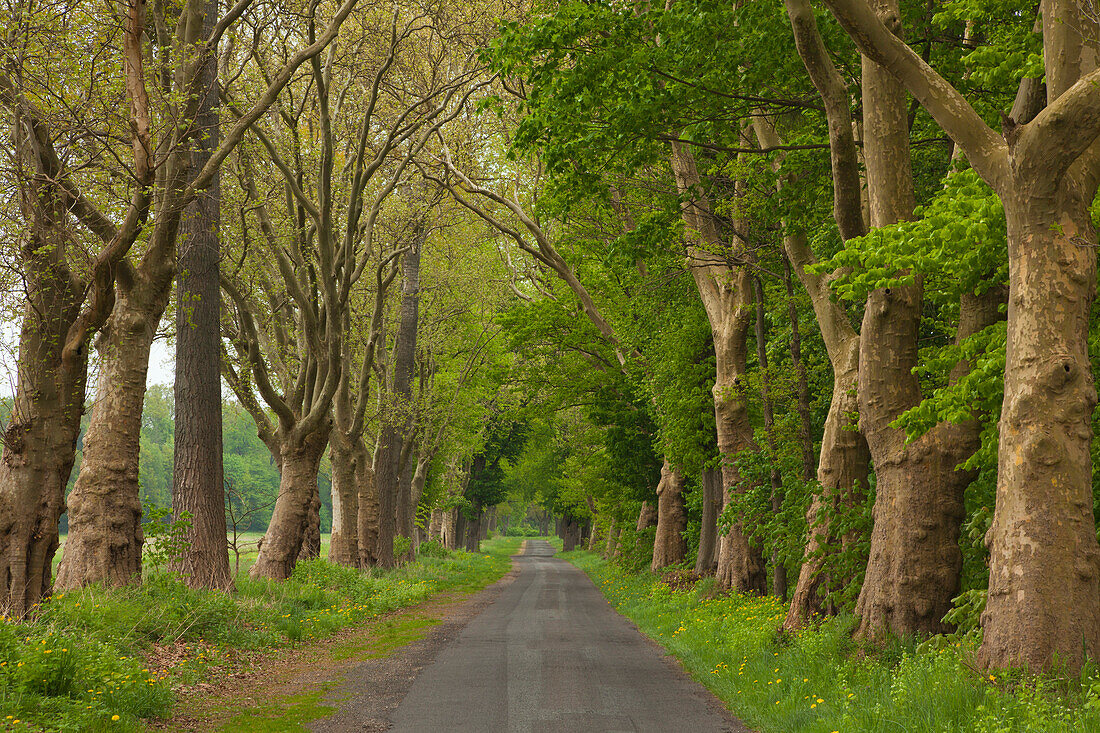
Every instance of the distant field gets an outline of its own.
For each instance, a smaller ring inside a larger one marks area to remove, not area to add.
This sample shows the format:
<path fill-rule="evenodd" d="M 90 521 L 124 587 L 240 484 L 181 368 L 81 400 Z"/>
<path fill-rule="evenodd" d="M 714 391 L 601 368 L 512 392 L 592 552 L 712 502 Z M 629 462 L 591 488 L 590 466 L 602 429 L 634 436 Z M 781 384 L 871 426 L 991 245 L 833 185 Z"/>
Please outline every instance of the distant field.
<path fill-rule="evenodd" d="M 257 545 L 264 533 L 259 532 L 238 533 L 237 544 L 240 551 L 240 570 L 245 571 L 253 564 L 257 555 Z M 67 535 L 63 533 L 60 537 L 60 547 L 54 558 L 53 565 L 55 573 L 63 552 Z M 321 557 L 326 557 L 329 549 L 331 535 L 324 532 L 321 536 Z M 230 561 L 231 565 L 235 564 L 236 558 L 234 552 L 230 548 Z M 227 533 L 227 543 L 232 542 L 232 535 Z"/>

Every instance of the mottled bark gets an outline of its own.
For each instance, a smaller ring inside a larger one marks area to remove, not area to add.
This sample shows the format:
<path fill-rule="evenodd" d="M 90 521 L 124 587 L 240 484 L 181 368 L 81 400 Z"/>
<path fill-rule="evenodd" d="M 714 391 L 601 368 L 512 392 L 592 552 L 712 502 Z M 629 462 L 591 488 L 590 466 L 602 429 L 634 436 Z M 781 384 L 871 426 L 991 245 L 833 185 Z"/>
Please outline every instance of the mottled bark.
<path fill-rule="evenodd" d="M 859 382 L 860 424 L 868 442 L 876 474 L 876 496 L 870 554 L 856 612 L 861 620 L 857 635 L 875 640 L 887 632 L 901 636 L 919 633 L 938 633 L 947 630 L 942 620 L 958 590 L 962 560 L 957 538 L 963 517 L 963 492 L 974 474 L 954 469 L 979 446 L 977 421 L 962 425 L 942 425 L 907 444 L 904 432 L 890 426 L 903 412 L 919 404 L 923 395 L 913 369 L 917 364 L 919 331 L 923 298 L 922 278 L 918 275 L 913 285 L 878 289 L 869 296 L 862 325 Z M 886 226 L 912 217 L 914 198 L 908 146 L 908 126 L 905 87 L 884 68 L 865 56 L 863 60 L 864 142 L 872 227 Z M 996 316 L 995 302 L 991 314 L 974 299 L 964 299 L 963 306 L 984 312 L 961 314 L 960 338 L 993 322 Z M 898 18 L 897 2 L 885 0 L 875 8 L 882 17 Z"/>
<path fill-rule="evenodd" d="M 962 560 L 958 539 L 964 514 L 963 493 L 975 473 L 956 468 L 980 446 L 980 424 L 977 419 L 960 424 L 943 423 L 908 444 L 902 431 L 869 427 L 867 434 L 872 454 L 892 457 L 887 465 L 876 464 L 877 490 L 870 556 L 857 610 L 861 620 L 859 634 L 873 639 L 886 629 L 896 634 L 937 633 L 947 630 L 942 620 L 958 592 Z M 1004 292 L 997 288 L 981 296 L 963 296 L 957 340 L 963 339 L 997 321 Z M 899 395 L 904 388 L 920 397 L 915 376 L 909 385 L 899 372 L 867 369 L 860 386 L 861 400 L 867 384 L 876 395 Z M 893 355 L 900 369 L 910 370 L 916 359 L 916 333 L 911 334 L 911 353 Z M 868 306 L 904 309 L 920 306 L 886 299 L 894 294 L 884 292 L 882 299 L 873 296 Z M 886 420 L 888 416 L 862 403 L 867 421 Z M 913 319 L 899 318 L 899 322 L 911 322 L 914 330 L 919 324 L 919 316 Z M 966 364 L 957 366 L 953 379 L 966 372 Z M 878 329 L 865 322 L 865 338 Z M 894 384 L 893 391 L 884 385 L 873 385 L 877 379 Z"/>
<path fill-rule="evenodd" d="M 9 422 L 4 433 L 0 468 L 0 613 L 19 618 L 48 593 L 52 584 L 52 561 L 58 546 L 58 521 L 65 508 L 64 490 L 72 469 L 84 398 L 87 367 L 86 353 L 81 353 L 74 363 L 63 363 L 62 352 L 66 335 L 80 308 L 67 268 L 56 257 L 65 251 L 54 238 L 66 234 L 56 227 L 58 211 L 50 209 L 50 193 L 39 191 L 47 197 L 33 218 L 34 224 L 23 250 L 28 296 L 21 327 L 16 393 Z"/>
<path fill-rule="evenodd" d="M 1100 164 L 1095 91 L 1100 55 L 1100 30 L 1095 16 L 1069 0 L 1048 0 L 1042 4 L 1048 106 L 1027 127 L 1043 134 L 1028 136 L 1013 128 L 1009 134 L 1011 146 L 1012 191 L 1000 193 L 1005 205 L 1009 237 L 1010 288 L 1005 394 L 1001 417 L 996 510 L 986 541 L 990 549 L 990 587 L 982 623 L 984 630 L 981 658 L 988 666 L 1024 666 L 1037 670 L 1062 665 L 1073 672 L 1082 666 L 1086 654 L 1095 659 L 1100 648 L 1100 557 L 1093 511 L 1091 447 L 1091 418 L 1097 398 L 1088 352 L 1088 324 L 1096 288 L 1096 231 L 1088 211 L 1096 193 Z M 1073 106 L 1081 93 L 1090 97 Z"/>
<path fill-rule="evenodd" d="M 1010 242 L 1010 295 L 1005 393 L 1001 419 L 996 511 L 986 541 L 990 549 L 990 584 L 986 609 L 982 617 L 984 633 L 981 657 L 988 666 L 1025 666 L 1037 671 L 1061 664 L 1074 671 L 1082 665 L 1086 653 L 1094 659 L 1100 649 L 1100 557 L 1093 512 L 1091 449 L 1091 418 L 1097 399 L 1088 353 L 1088 316 L 1095 293 L 1095 249 L 1080 245 L 1097 239 L 1088 211 L 1094 187 L 1081 185 L 1081 176 L 1071 174 L 1056 190 L 1038 170 L 1034 179 L 1017 180 L 1017 198 L 1006 205 Z"/>
<path fill-rule="evenodd" d="M 255 563 L 249 571 L 250 577 L 283 580 L 289 577 L 303 548 L 303 542 L 310 524 L 310 505 L 317 488 L 318 468 L 327 443 L 329 422 L 320 429 L 301 436 L 294 431 L 277 436 L 280 458 L 280 487 L 272 517 Z"/>
<path fill-rule="evenodd" d="M 688 262 L 710 322 L 716 358 L 716 378 L 713 390 L 718 446 L 722 461 L 724 507 L 729 503 L 729 490 L 742 482 L 733 460 L 740 451 L 755 448 L 747 411 L 746 387 L 748 335 L 751 322 L 753 297 L 751 277 L 743 267 L 730 267 L 726 257 L 739 256 L 740 242 L 733 248 L 722 240 L 708 201 L 701 191 L 701 183 L 694 158 L 684 144 L 672 143 L 672 167 L 682 200 L 681 207 L 689 242 Z M 734 521 L 721 539 L 716 577 L 722 586 L 744 592 L 765 593 L 767 584 L 764 561 L 759 548 L 753 545 L 743 531 L 740 521 Z"/>
<path fill-rule="evenodd" d="M 687 548 L 683 535 L 687 525 L 687 516 L 684 502 L 683 491 L 685 482 L 682 474 L 665 459 L 661 471 L 661 477 L 657 488 L 658 502 L 657 515 L 658 519 L 651 565 L 653 571 L 683 562 Z"/>
<path fill-rule="evenodd" d="M 168 290 L 157 288 L 154 293 L 142 288 L 123 292 L 117 300 L 100 345 L 101 363 L 94 404 L 83 446 L 83 459 L 80 471 L 69 499 L 69 531 L 55 586 L 56 590 L 71 590 L 91 584 L 122 585 L 141 578 L 143 533 L 141 523 L 142 510 L 139 496 L 138 472 L 141 419 L 151 345 L 168 297 Z"/>
<path fill-rule="evenodd" d="M 321 505 L 318 482 L 314 481 L 307 509 L 306 522 L 298 555 L 298 561 L 313 559 L 320 556 L 321 537 L 320 526 L 320 509 Z"/>
<path fill-rule="evenodd" d="M 215 173 L 208 188 L 193 201 L 184 217 L 178 254 L 174 399 L 175 405 L 172 503 L 175 516 L 191 515 L 181 556 L 171 564 L 190 587 L 226 589 L 233 585 L 226 539 L 225 495 L 222 456 L 222 427 L 220 318 L 221 314 L 219 275 L 220 177 Z M 217 57 L 210 55 L 203 62 L 202 78 L 205 91 L 193 124 L 198 128 L 191 157 L 192 172 L 198 172 L 206 165 L 219 142 Z M 218 20 L 218 0 L 205 0 L 202 35 L 209 36 Z"/>
<path fill-rule="evenodd" d="M 650 527 L 656 527 L 658 520 L 658 515 L 656 506 L 647 501 L 643 501 L 641 507 L 636 525 L 636 531 L 640 532 Z"/>

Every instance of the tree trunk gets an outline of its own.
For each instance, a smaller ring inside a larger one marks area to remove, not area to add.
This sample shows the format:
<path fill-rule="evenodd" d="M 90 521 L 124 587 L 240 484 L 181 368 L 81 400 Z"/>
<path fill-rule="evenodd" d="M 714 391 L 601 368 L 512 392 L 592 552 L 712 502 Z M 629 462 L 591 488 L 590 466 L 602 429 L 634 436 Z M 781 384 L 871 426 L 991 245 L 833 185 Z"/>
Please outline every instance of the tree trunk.
<path fill-rule="evenodd" d="M 363 440 L 349 441 L 340 429 L 333 429 L 330 442 L 330 460 L 332 467 L 332 528 L 328 558 L 332 562 L 351 567 L 360 567 L 358 522 L 359 508 L 359 479 L 362 473 L 361 467 L 370 460 Z"/>
<path fill-rule="evenodd" d="M 419 300 L 420 242 L 421 232 L 416 233 L 413 246 L 404 254 L 402 265 L 402 294 L 400 318 L 391 363 L 392 383 L 387 395 L 389 405 L 384 416 L 375 469 L 379 501 L 379 524 L 376 554 L 376 563 L 383 567 L 392 567 L 396 561 L 393 552 L 393 541 L 399 530 L 399 506 L 401 501 L 402 477 L 409 457 L 404 449 L 411 429 L 411 389 L 414 370 Z"/>
<path fill-rule="evenodd" d="M 605 547 L 604 555 L 605 559 L 611 560 L 619 555 L 619 542 L 621 531 L 620 523 L 616 520 L 612 524 L 608 532 L 608 536 L 607 543 Z"/>
<path fill-rule="evenodd" d="M 363 460 L 358 464 L 356 478 L 358 511 L 357 516 L 358 547 L 361 568 L 366 568 L 378 564 L 378 541 L 380 522 L 380 502 L 374 466 L 377 462 L 378 454 L 377 447 L 373 457 L 369 460 L 364 448 Z"/>
<path fill-rule="evenodd" d="M 138 478 L 141 419 L 151 345 L 168 297 L 167 289 L 148 298 L 145 288 L 120 292 L 101 341 L 102 362 L 93 409 L 83 445 L 83 460 L 77 480 L 69 498 L 69 531 L 54 589 L 67 591 L 95 583 L 113 586 L 141 580 L 143 537 Z"/>
<path fill-rule="evenodd" d="M 788 301 L 788 316 L 791 328 L 790 355 L 797 375 L 796 390 L 799 419 L 799 439 L 802 450 L 802 480 L 808 483 L 814 480 L 816 473 L 816 463 L 812 430 L 812 424 L 810 404 L 810 392 L 808 384 L 808 371 L 801 350 L 800 320 L 794 294 L 789 257 L 783 256 L 784 280 Z"/>
<path fill-rule="evenodd" d="M 440 542 L 442 545 L 442 537 L 445 511 L 437 507 L 432 509 L 428 532 L 429 541 Z"/>
<path fill-rule="evenodd" d="M 318 481 L 314 481 L 312 492 L 308 506 L 306 524 L 298 557 L 298 561 L 313 559 L 320 556 L 321 537 L 320 526 L 320 510 L 321 506 Z"/>
<path fill-rule="evenodd" d="M 469 519 L 466 523 L 465 549 L 470 552 L 479 552 L 482 529 L 482 524 L 484 513 L 483 509 L 477 509 L 474 514 L 473 518 Z"/>
<path fill-rule="evenodd" d="M 722 501 L 722 480 L 720 471 L 709 468 L 702 472 L 700 483 L 703 498 L 699 545 L 696 559 L 695 572 L 701 576 L 713 576 L 717 568 L 717 520 Z"/>
<path fill-rule="evenodd" d="M 918 359 L 918 338 L 923 298 L 923 280 L 918 276 L 914 285 L 878 289 L 869 296 L 862 326 L 858 393 L 862 426 L 876 471 L 876 497 L 870 555 L 856 611 L 860 618 L 859 637 L 874 639 L 887 632 L 902 636 L 918 633 L 938 633 L 946 630 L 942 621 L 958 588 L 961 556 L 957 540 L 963 513 L 962 492 L 973 476 L 954 468 L 976 448 L 977 427 L 943 426 L 906 445 L 904 432 L 890 426 L 894 419 L 921 401 L 920 385 L 912 370 Z M 884 227 L 912 217 L 914 201 L 909 151 L 906 93 L 901 84 L 882 67 L 863 57 L 864 135 L 872 227 Z M 879 13 L 898 14 L 897 2 L 885 0 L 876 7 Z"/>
<path fill-rule="evenodd" d="M 428 470 L 431 460 L 431 456 L 419 452 L 415 453 L 415 461 L 411 458 L 406 461 L 406 466 L 402 476 L 401 489 L 398 505 L 398 534 L 411 540 L 410 553 L 415 552 L 416 540 L 416 514 L 420 498 L 426 483 Z M 405 559 L 412 559 L 410 555 Z"/>
<path fill-rule="evenodd" d="M 183 242 L 178 252 L 175 377 L 175 419 L 172 503 L 177 520 L 185 511 L 191 515 L 186 535 L 187 542 L 178 561 L 171 564 L 192 588 L 228 589 L 233 586 L 226 539 L 225 496 L 222 453 L 220 290 L 219 275 L 220 177 L 215 175 L 209 187 L 191 203 L 182 223 Z M 205 59 L 202 74 L 205 90 L 194 124 L 202 131 L 195 137 L 191 160 L 192 176 L 205 166 L 220 140 L 218 105 L 217 55 L 211 54 Z M 206 0 L 203 21 L 203 37 L 209 36 L 217 22 L 218 10 L 217 0 Z"/>
<path fill-rule="evenodd" d="M 1010 248 L 1010 290 L 1005 394 L 1001 417 L 996 511 L 986 540 L 991 552 L 989 594 L 982 620 L 984 631 L 981 660 L 990 667 L 1024 666 L 1038 672 L 1060 664 L 1073 671 L 1081 667 L 1086 653 L 1094 659 L 1100 649 L 1100 558 L 1093 513 L 1091 442 L 1093 437 L 1091 418 L 1097 399 L 1088 354 L 1088 318 L 1096 286 L 1096 251 L 1079 243 L 1097 241 L 1088 211 L 1092 195 L 1072 176 L 1056 187 L 1037 170 L 1035 180 L 1017 182 L 1015 199 L 1006 202 Z"/>
<path fill-rule="evenodd" d="M 568 552 L 576 549 L 579 538 L 579 524 L 572 517 L 563 517 L 561 521 L 560 530 L 560 535 L 563 542 L 563 552 Z"/>
<path fill-rule="evenodd" d="M 815 492 L 807 513 L 808 536 L 802 565 L 783 627 L 796 630 L 824 611 L 826 595 L 848 581 L 843 578 L 828 578 L 824 572 L 838 543 L 823 508 L 837 509 L 842 503 L 852 507 L 862 502 L 868 488 L 869 449 L 857 421 L 859 405 L 856 395 L 858 378 L 860 338 L 852 328 L 844 309 L 833 297 L 826 276 L 806 271 L 815 260 L 803 233 L 784 237 L 784 250 L 796 275 L 809 295 L 834 373 L 832 397 L 825 424 L 817 470 L 820 493 Z M 797 50 L 822 100 L 828 122 L 835 219 L 843 241 L 866 233 L 865 203 L 849 93 L 844 79 L 837 71 L 822 40 L 811 4 L 805 0 L 785 0 Z M 756 129 L 763 145 L 779 141 L 768 125 L 758 124 Z"/>
<path fill-rule="evenodd" d="M 856 394 L 858 377 L 857 366 L 859 339 L 853 339 L 848 344 L 853 352 L 848 360 L 838 359 L 834 364 L 834 380 L 832 397 L 824 428 L 817 473 L 821 492 L 813 495 L 807 515 L 808 536 L 803 561 L 784 625 L 788 629 L 798 629 L 824 613 L 826 597 L 847 581 L 842 578 L 829 578 L 825 572 L 832 550 L 839 542 L 823 512 L 827 506 L 836 511 L 842 503 L 850 507 L 862 502 L 868 489 L 868 470 L 870 455 L 864 436 L 852 422 L 852 416 L 858 414 L 859 403 Z"/>
<path fill-rule="evenodd" d="M 689 264 L 710 323 L 716 358 L 716 378 L 713 390 L 718 446 L 723 462 L 724 506 L 729 504 L 729 489 L 740 485 L 740 477 L 734 462 L 736 455 L 743 450 L 755 448 L 744 391 L 747 368 L 747 344 L 753 296 L 751 278 L 744 268 L 728 266 L 723 255 L 734 251 L 722 241 L 708 201 L 699 194 L 700 180 L 695 161 L 687 147 L 679 143 L 672 143 L 672 166 L 681 195 L 690 197 L 681 204 L 684 221 L 693 240 L 689 250 Z M 765 593 L 767 585 L 764 561 L 759 548 L 752 545 L 742 529 L 740 522 L 736 520 L 721 539 L 716 577 L 722 586 L 744 592 Z"/>
<path fill-rule="evenodd" d="M 74 364 L 63 364 L 62 353 L 69 327 L 76 319 L 80 305 L 71 286 L 67 269 L 54 258 L 58 251 L 51 221 L 36 221 L 24 250 L 28 298 L 20 334 L 17 387 L 10 420 L 3 436 L 3 451 L 0 460 L 0 602 L 0 613 L 19 619 L 49 591 L 52 584 L 52 561 L 58 547 L 58 521 L 65 508 L 64 490 L 72 469 L 84 400 L 87 369 L 86 352 L 82 351 Z"/>
<path fill-rule="evenodd" d="M 661 470 L 661 478 L 657 489 L 658 499 L 658 519 L 651 565 L 653 571 L 682 562 L 686 554 L 686 543 L 683 537 L 683 532 L 686 528 L 687 518 L 683 494 L 684 480 L 678 469 L 673 469 L 666 458 Z"/>
<path fill-rule="evenodd" d="M 285 434 L 278 437 L 280 454 L 280 483 L 278 496 L 271 519 L 256 561 L 249 573 L 250 577 L 283 580 L 289 577 L 301 552 L 310 521 L 310 505 L 317 489 L 318 468 L 327 443 L 329 430 L 327 421 L 322 428 L 308 435 Z"/>
<path fill-rule="evenodd" d="M 454 516 L 453 527 L 453 532 L 451 533 L 447 547 L 452 550 L 456 550 L 464 548 L 466 540 L 467 525 L 468 521 L 464 510 L 456 508 L 451 510 Z"/>
<path fill-rule="evenodd" d="M 636 531 L 640 532 L 647 528 L 656 526 L 658 522 L 658 515 L 656 506 L 647 501 L 643 501 L 641 507 L 636 525 Z"/>

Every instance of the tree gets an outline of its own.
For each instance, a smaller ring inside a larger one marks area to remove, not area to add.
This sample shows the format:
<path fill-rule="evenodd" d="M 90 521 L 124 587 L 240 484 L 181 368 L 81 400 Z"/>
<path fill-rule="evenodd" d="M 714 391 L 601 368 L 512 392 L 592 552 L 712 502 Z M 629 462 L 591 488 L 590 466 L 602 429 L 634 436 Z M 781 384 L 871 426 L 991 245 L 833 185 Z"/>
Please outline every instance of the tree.
<path fill-rule="evenodd" d="M 828 0 L 828 6 L 862 51 L 902 82 L 964 152 L 972 166 L 1002 198 L 1008 223 L 1010 289 L 1005 394 L 1001 420 L 997 501 L 992 530 L 989 596 L 983 618 L 982 660 L 989 666 L 1024 666 L 1043 670 L 1059 662 L 1074 670 L 1083 663 L 1086 649 L 1100 648 L 1100 554 L 1091 507 L 1091 413 L 1096 401 L 1088 355 L 1088 316 L 1095 289 L 1095 251 L 1088 245 L 1097 236 L 1088 210 L 1098 187 L 1095 140 L 1100 131 L 1097 58 L 1097 22 L 1076 3 L 1048 0 L 1041 6 L 1048 105 L 1025 125 L 1006 117 L 1001 135 L 993 130 L 959 92 L 889 30 L 883 19 L 864 0 Z"/>
<path fill-rule="evenodd" d="M 219 20 L 210 36 L 203 35 L 204 2 L 192 0 L 182 8 L 176 38 L 169 35 L 163 14 L 153 18 L 158 80 L 165 106 L 160 115 L 169 125 L 155 149 L 135 135 L 134 154 L 140 169 L 156 170 L 155 180 L 140 184 L 122 230 L 143 231 L 144 218 L 155 201 L 146 247 L 137 261 L 109 261 L 118 286 L 94 302 L 96 315 L 109 314 L 99 346 L 102 363 L 79 476 L 69 499 L 69 535 L 55 587 L 68 590 L 97 582 L 109 584 L 127 583 L 140 574 L 142 539 L 137 475 L 141 413 L 151 344 L 168 301 L 175 272 L 175 243 L 184 209 L 210 184 L 217 170 L 243 138 L 246 130 L 268 110 L 302 64 L 320 54 L 334 38 L 357 0 L 345 0 L 318 33 L 318 8 L 312 5 L 307 22 L 315 31 L 266 82 L 256 99 L 230 128 L 201 171 L 191 170 L 190 144 L 198 130 L 193 123 L 206 88 L 203 59 L 214 54 L 223 35 L 248 8 L 249 2 L 238 3 Z M 134 31 L 130 56 L 142 58 L 141 36 Z"/>
<path fill-rule="evenodd" d="M 179 251 L 177 274 L 175 381 L 176 421 L 173 480 L 173 509 L 177 520 L 185 511 L 190 517 L 186 543 L 180 556 L 173 564 L 191 587 L 226 588 L 232 586 L 226 543 L 226 512 L 222 458 L 222 424 L 220 322 L 221 306 L 219 278 L 220 175 L 215 173 L 207 189 L 192 202 L 182 224 L 184 241 Z M 211 53 L 203 59 L 205 86 L 194 124 L 201 131 L 195 138 L 191 164 L 194 172 L 202 170 L 219 143 L 218 89 L 218 59 Z M 208 37 L 213 32 L 218 16 L 217 0 L 208 0 L 203 12 L 203 34 Z"/>

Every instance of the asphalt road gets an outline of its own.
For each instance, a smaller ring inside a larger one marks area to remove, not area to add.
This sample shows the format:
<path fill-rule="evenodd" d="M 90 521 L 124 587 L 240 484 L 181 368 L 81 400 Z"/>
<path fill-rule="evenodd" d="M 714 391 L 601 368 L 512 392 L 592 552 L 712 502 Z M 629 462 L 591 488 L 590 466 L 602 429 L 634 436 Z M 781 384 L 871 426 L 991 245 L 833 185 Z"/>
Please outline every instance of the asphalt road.
<path fill-rule="evenodd" d="M 710 733 L 749 730 L 731 716 L 711 694 L 688 677 L 677 664 L 613 610 L 585 574 L 564 561 L 552 557 L 554 549 L 546 542 L 529 540 L 525 554 L 516 557 L 521 572 L 494 601 L 474 617 L 417 675 L 403 700 L 389 716 L 395 732 L 406 733 L 605 733 L 628 731 Z"/>

